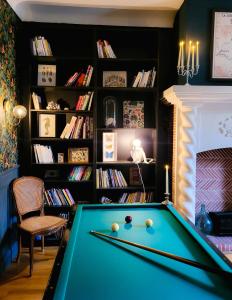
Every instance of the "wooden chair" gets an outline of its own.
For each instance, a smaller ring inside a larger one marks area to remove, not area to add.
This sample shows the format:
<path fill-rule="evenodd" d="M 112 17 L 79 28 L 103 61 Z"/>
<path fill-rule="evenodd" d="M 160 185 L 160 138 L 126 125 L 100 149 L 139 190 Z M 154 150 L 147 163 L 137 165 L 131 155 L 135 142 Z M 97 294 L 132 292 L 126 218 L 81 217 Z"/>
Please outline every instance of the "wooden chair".
<path fill-rule="evenodd" d="M 13 183 L 13 192 L 19 216 L 20 221 L 19 228 L 19 250 L 17 260 L 20 256 L 21 250 L 21 230 L 25 232 L 30 235 L 30 276 L 32 275 L 33 267 L 33 255 L 34 239 L 36 235 L 42 235 L 42 252 L 44 249 L 44 236 L 49 235 L 65 228 L 67 222 L 68 221 L 60 217 L 52 216 L 44 216 L 44 182 L 39 178 L 31 176 L 26 176 L 16 179 Z M 34 216 L 26 218 L 25 219 L 25 215 L 31 212 L 36 212 L 36 211 L 40 212 L 40 216 Z"/>

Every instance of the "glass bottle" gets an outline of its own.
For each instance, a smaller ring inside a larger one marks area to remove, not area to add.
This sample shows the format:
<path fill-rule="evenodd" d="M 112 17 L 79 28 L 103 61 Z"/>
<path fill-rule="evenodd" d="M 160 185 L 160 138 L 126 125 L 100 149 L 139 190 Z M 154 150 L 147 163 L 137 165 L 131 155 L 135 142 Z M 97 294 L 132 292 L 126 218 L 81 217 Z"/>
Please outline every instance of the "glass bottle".
<path fill-rule="evenodd" d="M 205 208 L 205 204 L 201 204 L 201 208 L 199 213 L 196 215 L 195 222 L 196 227 L 203 232 L 207 234 L 210 234 L 212 232 L 213 228 L 213 224 L 211 219 L 208 213 L 206 212 Z"/>
<path fill-rule="evenodd" d="M 111 96 L 109 96 L 104 98 L 104 124 L 106 128 L 112 128 L 116 127 L 117 113 L 116 98 Z"/>

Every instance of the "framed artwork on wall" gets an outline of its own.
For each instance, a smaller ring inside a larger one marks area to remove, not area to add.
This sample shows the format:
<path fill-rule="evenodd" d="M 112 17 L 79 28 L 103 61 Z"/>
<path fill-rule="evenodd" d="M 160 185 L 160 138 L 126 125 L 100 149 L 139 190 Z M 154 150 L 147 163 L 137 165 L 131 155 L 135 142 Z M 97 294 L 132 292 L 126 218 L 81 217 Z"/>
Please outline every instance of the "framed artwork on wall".
<path fill-rule="evenodd" d="M 211 78 L 217 80 L 232 80 L 232 11 L 213 11 L 212 37 L 211 54 Z"/>
<path fill-rule="evenodd" d="M 56 135 L 56 123 L 55 114 L 40 114 L 39 117 L 39 137 L 55 137 Z"/>

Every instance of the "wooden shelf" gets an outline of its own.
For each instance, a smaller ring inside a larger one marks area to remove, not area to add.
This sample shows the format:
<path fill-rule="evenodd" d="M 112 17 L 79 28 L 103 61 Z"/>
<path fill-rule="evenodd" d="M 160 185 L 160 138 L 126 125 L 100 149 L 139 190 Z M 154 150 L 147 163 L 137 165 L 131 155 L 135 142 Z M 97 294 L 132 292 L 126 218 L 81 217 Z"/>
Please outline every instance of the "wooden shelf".
<path fill-rule="evenodd" d="M 78 87 L 66 86 L 44 86 L 32 85 L 31 88 L 32 90 L 36 90 L 41 89 L 45 91 L 61 90 L 80 91 L 90 91 L 94 89 L 95 88 L 91 86 L 87 87 L 82 86 Z"/>
<path fill-rule="evenodd" d="M 157 91 L 157 89 L 156 87 L 150 88 L 133 87 L 132 87 L 98 87 L 97 89 L 98 91 L 117 92 L 123 92 L 121 91 L 128 92 L 132 92 L 149 93 L 153 93 Z"/>
<path fill-rule="evenodd" d="M 117 187 L 101 188 L 95 188 L 100 191 L 103 190 L 124 190 L 125 192 L 130 191 L 143 190 L 143 187 L 141 186 L 131 186 L 127 187 Z M 147 191 L 156 190 L 156 187 L 154 186 L 146 186 L 145 189 Z"/>
<path fill-rule="evenodd" d="M 92 163 L 32 163 L 33 166 L 91 166 L 94 164 Z"/>
<path fill-rule="evenodd" d="M 52 110 L 42 109 L 38 110 L 34 109 L 31 109 L 31 112 L 36 113 L 45 113 L 52 114 L 50 113 L 55 114 L 67 114 L 71 113 L 69 114 L 84 115 L 88 115 L 92 116 L 93 114 L 93 112 L 91 111 L 82 111 L 78 110 L 80 111 L 72 110 Z"/>
<path fill-rule="evenodd" d="M 46 141 L 47 142 L 82 142 L 80 143 L 87 142 L 93 142 L 93 139 L 67 139 L 63 138 L 65 139 L 59 138 L 48 138 L 43 137 L 39 138 L 32 138 L 31 140 L 34 142 Z"/>
<path fill-rule="evenodd" d="M 138 165 L 131 161 L 116 161 L 114 162 L 96 162 L 96 164 L 97 166 L 102 165 L 123 165 L 136 166 Z M 139 163 L 139 166 L 147 166 L 156 164 L 156 162 L 154 161 L 148 164 L 144 163 Z"/>
<path fill-rule="evenodd" d="M 44 181 L 48 183 L 68 183 L 75 184 L 73 183 L 78 184 L 92 184 L 93 182 L 92 180 L 76 181 L 72 181 L 65 179 L 46 179 L 45 177 Z"/>

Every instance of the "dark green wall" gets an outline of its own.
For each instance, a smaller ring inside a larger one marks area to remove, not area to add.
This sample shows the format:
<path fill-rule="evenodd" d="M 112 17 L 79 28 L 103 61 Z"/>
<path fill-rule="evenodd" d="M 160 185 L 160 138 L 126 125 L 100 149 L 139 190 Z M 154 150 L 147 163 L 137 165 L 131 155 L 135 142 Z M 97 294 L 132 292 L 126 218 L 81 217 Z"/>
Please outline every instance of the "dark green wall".
<path fill-rule="evenodd" d="M 212 22 L 212 10 L 216 9 L 221 10 L 232 10 L 232 0 L 185 0 L 179 12 L 176 17 L 175 24 L 175 29 L 177 33 L 178 39 L 175 44 L 178 45 L 179 40 L 189 41 L 190 39 L 195 41 L 198 40 L 200 41 L 200 67 L 199 74 L 190 80 L 190 84 L 207 85 L 232 85 L 232 81 L 220 81 L 210 80 L 210 53 Z M 178 79 L 178 84 L 182 84 L 186 82 L 180 75 Z"/>

